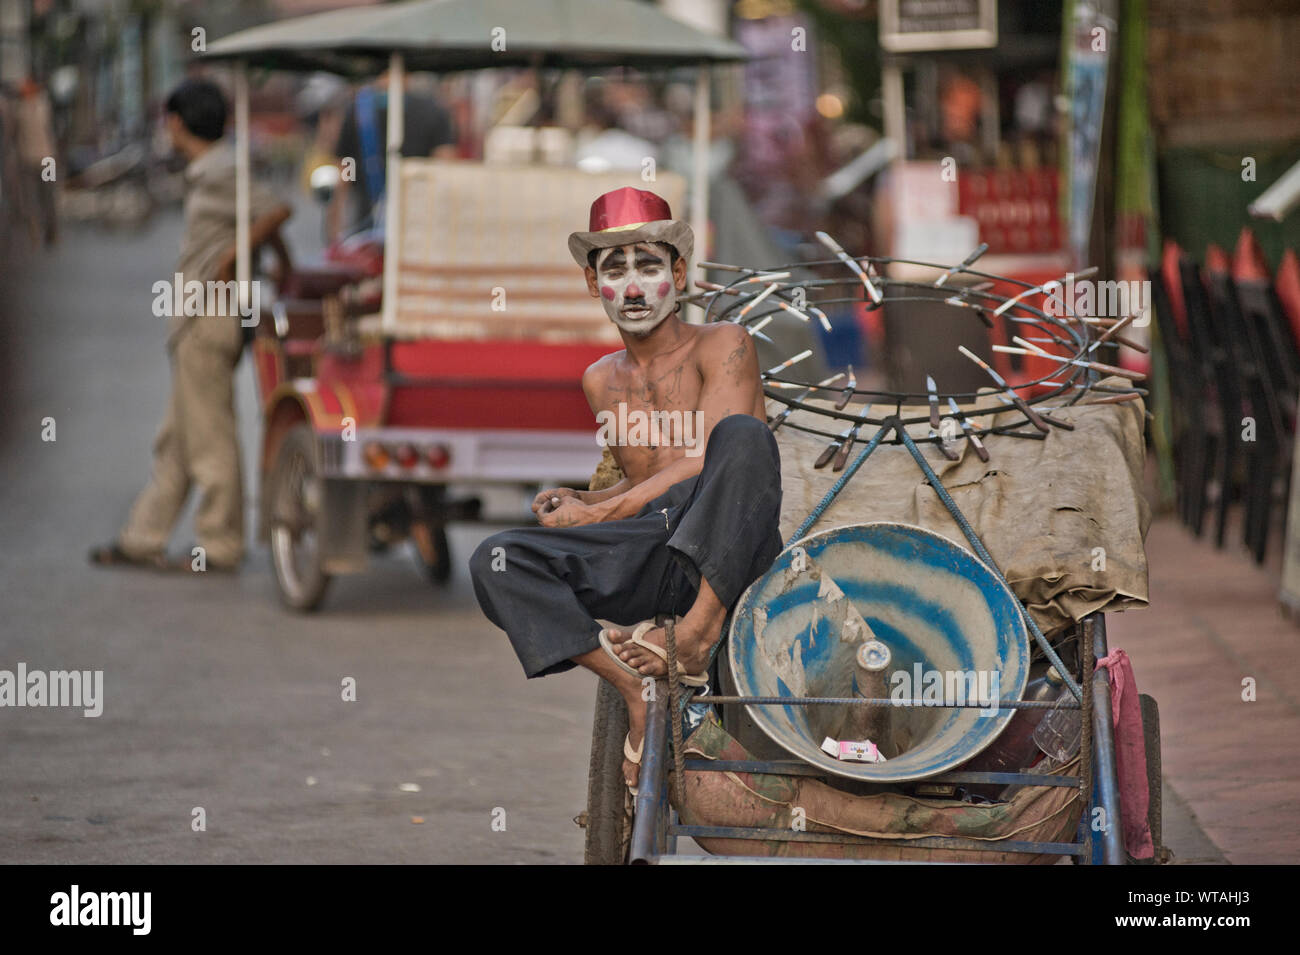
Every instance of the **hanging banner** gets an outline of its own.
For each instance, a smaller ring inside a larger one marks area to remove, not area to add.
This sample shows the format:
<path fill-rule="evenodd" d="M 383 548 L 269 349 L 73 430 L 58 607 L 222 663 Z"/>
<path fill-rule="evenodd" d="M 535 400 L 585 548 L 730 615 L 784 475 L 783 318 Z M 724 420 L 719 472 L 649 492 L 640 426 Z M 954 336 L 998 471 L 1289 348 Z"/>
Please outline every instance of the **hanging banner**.
<path fill-rule="evenodd" d="M 1085 264 L 1089 257 L 1089 243 L 1105 110 L 1108 68 L 1116 25 L 1114 20 L 1102 10 L 1110 4 L 1072 3 L 1067 11 L 1065 92 L 1069 102 L 1069 124 L 1067 156 L 1066 160 L 1068 240 L 1075 266 Z"/>
<path fill-rule="evenodd" d="M 996 0 L 881 0 L 879 35 L 882 48 L 890 52 L 910 52 L 992 47 L 997 45 L 997 19 Z"/>
<path fill-rule="evenodd" d="M 807 132 L 816 119 L 817 81 L 815 43 L 810 21 L 803 14 L 736 21 L 734 36 L 753 56 L 744 66 L 744 98 L 745 122 L 738 167 L 740 179 L 753 205 L 768 223 L 787 221 L 793 207 L 804 205 L 792 180 L 808 150 Z"/>

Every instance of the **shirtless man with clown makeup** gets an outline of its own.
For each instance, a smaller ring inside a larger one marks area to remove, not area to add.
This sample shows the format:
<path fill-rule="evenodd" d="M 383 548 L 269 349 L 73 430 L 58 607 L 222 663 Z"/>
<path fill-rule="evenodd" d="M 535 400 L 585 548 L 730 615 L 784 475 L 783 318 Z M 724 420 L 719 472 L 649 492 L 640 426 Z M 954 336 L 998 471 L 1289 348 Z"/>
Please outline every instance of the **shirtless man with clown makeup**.
<path fill-rule="evenodd" d="M 673 614 L 681 683 L 699 685 L 730 608 L 779 553 L 780 474 L 777 445 L 767 426 L 755 345 L 745 329 L 732 323 L 694 325 L 680 319 L 678 296 L 685 291 L 693 238 L 689 224 L 673 219 L 668 204 L 654 193 L 626 187 L 600 196 L 591 207 L 589 230 L 569 236 L 569 250 L 584 272 L 588 289 L 618 328 L 624 347 L 588 367 L 581 383 L 597 420 L 617 425 L 605 439 L 625 477 L 601 491 L 543 490 L 532 504 L 541 526 L 507 531 L 487 538 L 470 559 L 475 591 L 486 616 L 507 633 L 529 679 L 583 666 L 613 684 L 628 703 L 630 732 L 624 743 L 624 776 L 635 792 L 644 735 L 643 680 L 666 677 L 665 634 L 654 617 Z M 597 619 L 620 623 L 604 629 Z"/>

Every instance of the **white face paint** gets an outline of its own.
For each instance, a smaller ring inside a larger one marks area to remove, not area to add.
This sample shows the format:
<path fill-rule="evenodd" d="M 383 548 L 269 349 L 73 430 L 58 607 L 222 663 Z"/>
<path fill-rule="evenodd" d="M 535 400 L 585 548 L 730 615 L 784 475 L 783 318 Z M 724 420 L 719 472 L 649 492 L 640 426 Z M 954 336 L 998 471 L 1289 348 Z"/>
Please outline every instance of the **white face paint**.
<path fill-rule="evenodd" d="M 633 245 L 604 249 L 598 253 L 596 263 L 597 282 L 602 304 L 609 318 L 621 329 L 633 335 L 644 336 L 661 323 L 676 307 L 677 292 L 670 264 L 670 247 L 664 243 L 640 243 Z"/>

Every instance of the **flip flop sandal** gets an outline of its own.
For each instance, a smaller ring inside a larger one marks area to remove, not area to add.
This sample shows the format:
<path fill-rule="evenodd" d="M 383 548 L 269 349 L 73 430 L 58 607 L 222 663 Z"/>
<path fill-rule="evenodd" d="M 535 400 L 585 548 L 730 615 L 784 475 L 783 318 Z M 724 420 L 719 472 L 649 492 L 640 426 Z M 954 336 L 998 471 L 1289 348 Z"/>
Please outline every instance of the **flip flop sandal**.
<path fill-rule="evenodd" d="M 117 542 L 98 546 L 91 549 L 88 555 L 89 563 L 98 566 L 114 566 L 146 568 L 156 570 L 169 570 L 169 563 L 165 554 L 161 553 L 143 557 L 132 556 L 126 553 Z"/>
<path fill-rule="evenodd" d="M 642 639 L 647 632 L 659 626 L 654 620 L 648 620 L 636 625 L 627 643 L 631 643 L 648 651 L 657 656 L 667 664 L 667 651 Z M 648 674 L 643 674 L 620 658 L 609 634 L 609 628 L 600 630 L 598 637 L 601 646 L 610 657 L 620 668 L 639 679 L 643 679 Z M 708 685 L 709 679 L 707 674 L 691 675 L 679 672 L 677 681 L 684 686 L 701 687 Z"/>
<path fill-rule="evenodd" d="M 644 745 L 644 736 L 639 746 L 633 751 L 630 742 L 630 733 L 625 738 L 623 749 L 624 755 L 627 760 L 640 768 Z M 631 795 L 635 797 L 639 795 L 637 786 L 628 785 L 628 789 Z"/>

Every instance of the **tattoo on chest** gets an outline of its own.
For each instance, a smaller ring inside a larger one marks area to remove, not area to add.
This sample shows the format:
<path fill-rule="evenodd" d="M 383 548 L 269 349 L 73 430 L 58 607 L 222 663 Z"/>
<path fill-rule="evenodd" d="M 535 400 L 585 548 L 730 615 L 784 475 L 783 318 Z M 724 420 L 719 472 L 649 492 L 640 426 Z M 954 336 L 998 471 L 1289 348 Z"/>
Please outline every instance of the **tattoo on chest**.
<path fill-rule="evenodd" d="M 678 405 L 687 398 L 685 386 L 687 363 L 683 361 L 662 372 L 646 375 L 628 374 L 612 378 L 604 387 L 605 407 L 613 407 L 623 401 L 643 405 L 648 409 L 657 409 Z"/>
<path fill-rule="evenodd" d="M 637 382 L 634 387 L 634 397 L 650 405 L 673 404 L 679 400 L 684 369 L 684 363 L 680 363 L 657 377 L 647 377 Z"/>

